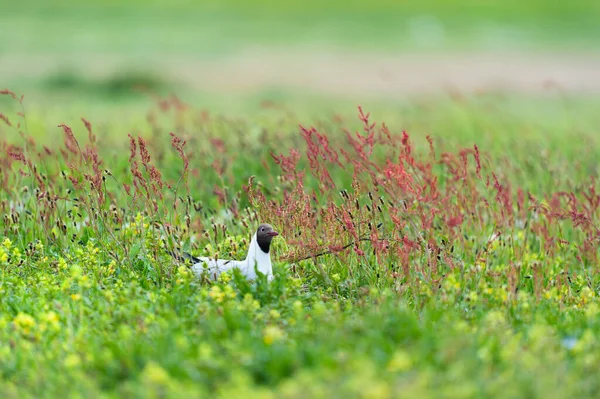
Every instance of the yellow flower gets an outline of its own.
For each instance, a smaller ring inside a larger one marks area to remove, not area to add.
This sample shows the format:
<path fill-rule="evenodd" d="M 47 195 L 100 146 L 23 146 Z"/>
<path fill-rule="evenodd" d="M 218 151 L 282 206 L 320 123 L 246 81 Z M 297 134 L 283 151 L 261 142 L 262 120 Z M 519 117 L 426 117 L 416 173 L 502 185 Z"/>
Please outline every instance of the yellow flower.
<path fill-rule="evenodd" d="M 222 272 L 219 277 L 219 280 L 224 283 L 227 283 L 232 280 L 231 279 L 232 277 L 226 272 Z"/>
<path fill-rule="evenodd" d="M 273 309 L 269 312 L 271 318 L 275 319 L 279 319 L 281 317 L 280 314 L 277 310 Z"/>
<path fill-rule="evenodd" d="M 73 368 L 78 366 L 81 362 L 81 360 L 79 356 L 75 354 L 71 354 L 66 357 L 64 361 L 64 365 L 68 368 Z"/>
<path fill-rule="evenodd" d="M 244 295 L 243 304 L 244 308 L 250 312 L 254 312 L 260 308 L 260 303 L 256 300 L 253 298 L 252 294 L 248 293 Z"/>
<path fill-rule="evenodd" d="M 83 286 L 89 288 L 91 287 L 91 283 L 89 277 L 90 276 L 84 275 L 79 279 L 79 283 Z"/>
<path fill-rule="evenodd" d="M 79 301 L 81 299 L 81 295 L 77 293 L 73 294 L 70 295 L 70 296 L 73 301 Z"/>
<path fill-rule="evenodd" d="M 59 269 L 63 270 L 67 269 L 68 266 L 66 260 L 64 258 L 60 257 L 58 261 L 58 265 Z"/>
<path fill-rule="evenodd" d="M 587 285 L 583 287 L 580 293 L 580 297 L 584 299 L 590 300 L 594 298 L 595 294 L 595 292 Z"/>
<path fill-rule="evenodd" d="M 110 302 L 112 302 L 114 300 L 114 296 L 113 292 L 107 289 L 108 290 L 104 290 L 103 293 L 104 297 Z"/>
<path fill-rule="evenodd" d="M 458 291 L 460 288 L 460 283 L 456 278 L 455 274 L 451 274 L 444 280 L 443 285 L 443 287 L 448 291 Z"/>
<path fill-rule="evenodd" d="M 77 264 L 72 264 L 70 272 L 71 272 L 71 276 L 75 279 L 78 279 L 82 274 L 82 268 Z"/>
<path fill-rule="evenodd" d="M 116 261 L 115 260 L 111 260 L 111 261 L 106 267 L 107 275 L 109 275 L 109 276 L 114 274 L 116 265 Z"/>
<path fill-rule="evenodd" d="M 553 287 L 550 289 L 545 291 L 543 295 L 545 299 L 552 300 L 562 300 L 563 296 L 563 294 L 558 291 L 557 287 Z"/>
<path fill-rule="evenodd" d="M 235 299 L 236 295 L 236 293 L 232 286 L 228 285 L 226 285 L 224 291 L 225 297 L 228 299 Z"/>
<path fill-rule="evenodd" d="M 263 340 L 266 345 L 272 345 L 274 342 L 279 340 L 283 338 L 283 332 L 279 327 L 275 326 L 268 326 L 264 329 L 263 334 Z"/>
<path fill-rule="evenodd" d="M 25 334 L 29 334 L 36 325 L 35 319 L 31 316 L 25 313 L 19 312 L 17 316 L 14 318 L 13 322 L 16 328 L 21 332 Z"/>
<path fill-rule="evenodd" d="M 12 254 L 16 262 L 18 262 L 21 258 L 21 251 L 17 248 L 16 247 L 12 250 Z"/>
<path fill-rule="evenodd" d="M 4 247 L 5 248 L 8 250 L 11 248 L 12 244 L 11 240 L 7 237 L 3 240 L 2 244 Z"/>
<path fill-rule="evenodd" d="M 400 372 L 409 370 L 412 366 L 412 361 L 410 356 L 406 351 L 400 350 L 394 353 L 387 366 L 387 370 L 391 372 Z"/>
<path fill-rule="evenodd" d="M 213 286 L 212 286 L 209 292 L 209 296 L 218 303 L 224 302 L 223 301 L 225 295 L 219 286 L 215 285 Z"/>
<path fill-rule="evenodd" d="M 468 295 L 469 300 L 472 302 L 477 302 L 478 300 L 478 295 L 476 291 L 470 291 Z"/>
<path fill-rule="evenodd" d="M 45 321 L 49 326 L 56 330 L 60 329 L 59 328 L 59 317 L 53 310 L 42 315 L 41 320 Z"/>
<path fill-rule="evenodd" d="M 506 302 L 508 299 L 508 295 L 506 287 L 502 286 L 504 287 L 500 287 L 495 290 L 494 295 L 495 299 L 500 300 L 498 301 Z"/>

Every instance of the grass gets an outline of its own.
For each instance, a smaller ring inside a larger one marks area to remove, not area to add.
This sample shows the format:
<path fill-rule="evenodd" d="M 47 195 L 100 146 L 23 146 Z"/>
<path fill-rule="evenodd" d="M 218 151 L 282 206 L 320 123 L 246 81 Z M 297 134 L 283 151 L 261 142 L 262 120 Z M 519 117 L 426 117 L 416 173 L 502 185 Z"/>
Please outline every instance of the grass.
<path fill-rule="evenodd" d="M 240 118 L 197 108 L 174 98 L 162 99 L 148 109 L 114 119 L 73 119 L 74 110 L 32 109 L 8 92 L 3 96 L 0 207 L 0 396 L 5 397 L 371 397 L 595 397 L 600 386 L 594 372 L 600 358 L 598 246 L 596 100 L 570 97 L 538 99 L 493 95 L 414 100 L 392 106 L 373 103 L 360 111 L 348 103 L 322 110 L 294 108 L 251 108 Z M 281 233 L 272 248 L 276 279 L 248 283 L 235 274 L 213 283 L 198 279 L 166 253 L 177 246 L 196 254 L 243 258 L 250 231 L 261 222 L 270 222 Z"/>
<path fill-rule="evenodd" d="M 177 84 L 178 70 L 191 68 L 198 63 L 225 60 L 231 55 L 251 53 L 257 48 L 292 54 L 296 52 L 328 53 L 332 51 L 357 53 L 433 53 L 463 51 L 467 53 L 496 51 L 531 54 L 536 52 L 587 53 L 596 51 L 600 31 L 596 22 L 600 17 L 600 9 L 596 1 L 580 0 L 567 2 L 519 1 L 439 1 L 402 2 L 381 0 L 373 2 L 350 2 L 338 0 L 326 2 L 306 1 L 275 2 L 263 0 L 148 2 L 99 0 L 84 2 L 63 1 L 50 3 L 38 0 L 29 0 L 16 6 L 12 1 L 1 0 L 0 24 L 6 33 L 0 40 L 0 52 L 4 59 L 0 71 L 12 89 L 31 94 L 42 91 L 45 96 L 54 92 L 47 81 L 69 83 L 74 95 L 104 81 L 108 86 L 122 77 L 121 71 L 145 70 L 142 76 L 127 76 L 132 81 L 146 80 L 149 74 L 169 77 L 169 87 L 181 94 L 185 82 Z M 98 95 L 103 96 L 108 91 L 101 89 Z"/>
<path fill-rule="evenodd" d="M 540 97 L 493 93 L 384 100 L 349 96 L 332 100 L 305 91 L 293 94 L 276 88 L 248 94 L 192 93 L 165 72 L 150 68 L 163 58 L 213 60 L 255 46 L 292 51 L 314 48 L 382 52 L 490 51 L 596 51 L 598 2 L 437 1 L 403 2 L 374 1 L 284 2 L 231 0 L 199 3 L 91 0 L 85 3 L 27 1 L 18 7 L 1 0 L 0 24 L 8 33 L 0 41 L 6 83 L 26 95 L 24 101 L 7 90 L 0 98 L 0 390 L 1 398 L 111 397 L 410 398 L 596 397 L 600 387 L 595 373 L 600 357 L 597 161 L 598 98 L 549 91 Z M 259 222 L 271 222 L 280 233 L 272 248 L 276 279 L 247 282 L 234 273 L 212 283 L 191 275 L 187 265 L 173 260 L 167 250 L 180 247 L 196 255 L 243 258 L 249 237 Z M 161 95 L 155 99 L 132 89 L 141 85 Z M 165 95 L 177 91 L 184 100 Z"/>
<path fill-rule="evenodd" d="M 80 43 L 92 51 L 145 54 L 151 49 L 162 54 L 206 52 L 205 56 L 239 49 L 246 45 L 298 45 L 323 43 L 353 49 L 383 48 L 421 51 L 459 49 L 499 49 L 514 48 L 526 50 L 563 47 L 572 51 L 574 47 L 593 48 L 600 33 L 595 22 L 600 9 L 595 1 L 581 0 L 564 3 L 549 3 L 538 0 L 526 2 L 492 0 L 483 4 L 472 1 L 452 1 L 396 2 L 384 0 L 366 3 L 336 0 L 327 3 L 296 1 L 282 3 L 262 0 L 249 2 L 234 0 L 198 3 L 186 1 L 145 3 L 142 8 L 137 1 L 115 2 L 104 0 L 81 3 L 69 1 L 48 4 L 38 1 L 28 1 L 28 7 L 15 7 L 7 2 L 4 17 L 8 31 L 20 32 L 16 39 L 2 43 L 5 50 L 15 48 L 22 52 L 41 49 L 45 51 L 81 49 Z M 39 35 L 40 30 L 51 30 L 53 35 Z"/>

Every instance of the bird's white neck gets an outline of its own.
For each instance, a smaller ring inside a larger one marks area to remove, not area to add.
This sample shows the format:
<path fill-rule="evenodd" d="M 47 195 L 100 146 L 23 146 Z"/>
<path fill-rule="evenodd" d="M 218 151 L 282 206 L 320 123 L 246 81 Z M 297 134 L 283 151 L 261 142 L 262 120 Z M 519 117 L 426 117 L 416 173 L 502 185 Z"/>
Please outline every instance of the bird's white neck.
<path fill-rule="evenodd" d="M 254 274 L 254 270 L 255 266 L 258 271 L 266 275 L 270 281 L 272 277 L 272 266 L 270 257 L 270 253 L 266 253 L 262 251 L 258 244 L 257 240 L 256 233 L 255 233 L 252 238 L 247 255 L 245 261 L 247 264 L 249 273 Z"/>

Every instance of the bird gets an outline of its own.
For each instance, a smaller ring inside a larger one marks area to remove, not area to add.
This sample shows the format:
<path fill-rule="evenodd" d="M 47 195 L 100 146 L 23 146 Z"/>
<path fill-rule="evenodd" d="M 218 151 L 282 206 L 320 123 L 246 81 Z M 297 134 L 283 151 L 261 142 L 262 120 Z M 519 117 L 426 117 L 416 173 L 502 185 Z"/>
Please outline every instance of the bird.
<path fill-rule="evenodd" d="M 259 225 L 253 236 L 249 246 L 246 258 L 243 260 L 235 260 L 215 259 L 207 257 L 194 257 L 187 254 L 183 254 L 195 263 L 190 268 L 197 276 L 202 276 L 206 271 L 210 279 L 216 280 L 220 274 L 226 271 L 230 271 L 237 268 L 245 276 L 247 280 L 255 280 L 257 276 L 257 271 L 267 276 L 267 281 L 272 281 L 273 277 L 272 265 L 270 255 L 270 247 L 273 238 L 279 235 L 270 224 L 264 223 Z"/>

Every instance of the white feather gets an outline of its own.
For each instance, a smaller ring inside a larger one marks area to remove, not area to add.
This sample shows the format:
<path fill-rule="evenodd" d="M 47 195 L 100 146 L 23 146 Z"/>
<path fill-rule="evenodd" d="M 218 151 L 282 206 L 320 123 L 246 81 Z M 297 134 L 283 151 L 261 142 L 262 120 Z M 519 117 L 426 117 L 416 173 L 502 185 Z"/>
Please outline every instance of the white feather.
<path fill-rule="evenodd" d="M 217 279 L 220 274 L 225 271 L 229 271 L 235 268 L 239 269 L 244 276 L 250 280 L 254 280 L 257 276 L 255 268 L 261 273 L 267 275 L 268 281 L 272 281 L 273 275 L 270 254 L 262 251 L 258 244 L 255 233 L 252 238 L 246 258 L 242 261 L 234 260 L 214 259 L 206 257 L 199 258 L 200 261 L 192 266 L 192 271 L 200 276 L 206 271 L 210 279 Z"/>

